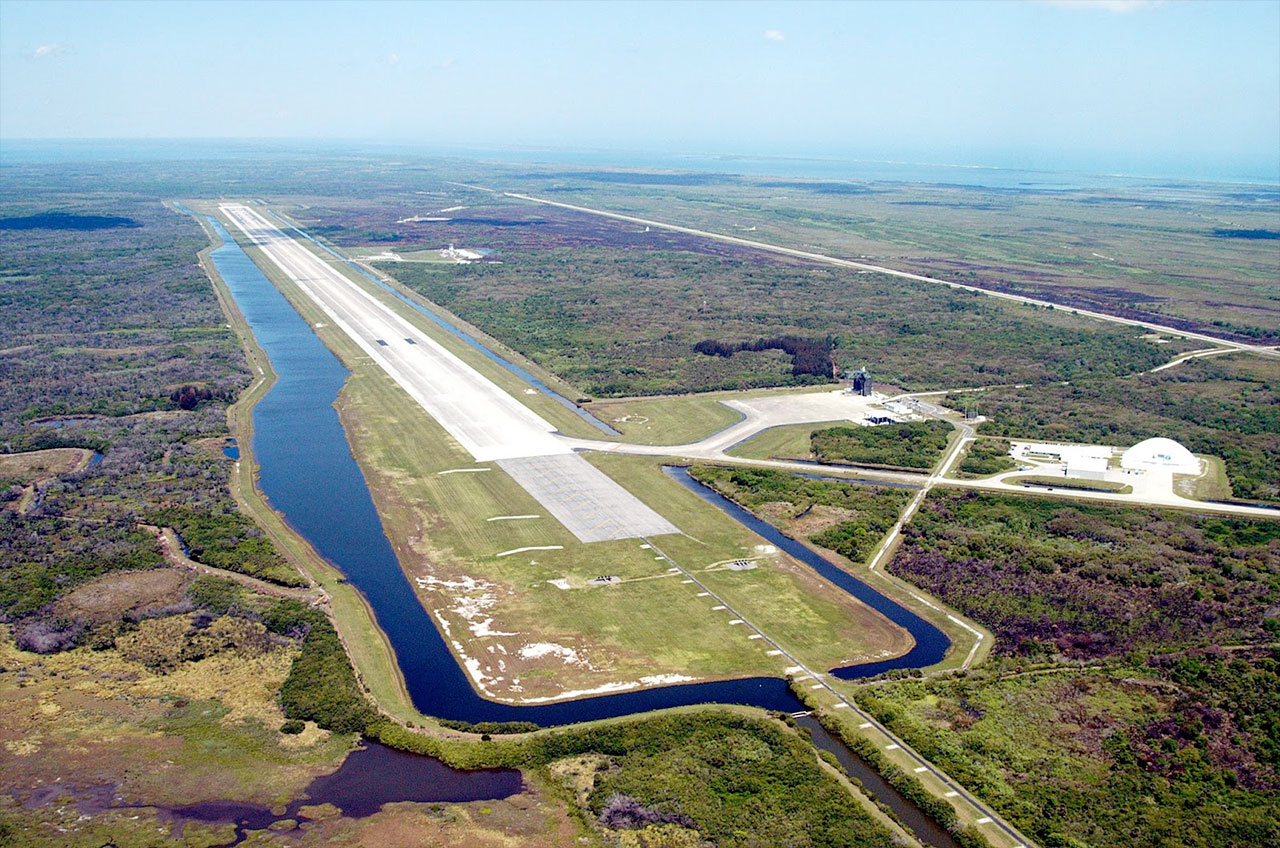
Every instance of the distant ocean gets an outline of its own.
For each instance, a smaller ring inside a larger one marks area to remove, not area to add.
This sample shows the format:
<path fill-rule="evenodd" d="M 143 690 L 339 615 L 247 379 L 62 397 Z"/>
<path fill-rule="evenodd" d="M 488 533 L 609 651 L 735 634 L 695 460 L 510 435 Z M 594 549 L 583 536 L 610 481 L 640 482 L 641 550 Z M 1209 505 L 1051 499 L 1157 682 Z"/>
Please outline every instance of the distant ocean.
<path fill-rule="evenodd" d="M 947 163 L 925 156 L 905 156 L 900 159 L 865 157 L 695 153 L 655 151 L 526 147 L 446 146 L 347 140 L 306 141 L 291 139 L 235 140 L 211 139 L 157 140 L 20 140 L 0 140 L 0 166 L 102 160 L 126 161 L 224 159 L 243 157 L 261 158 L 334 155 L 451 157 L 489 162 L 680 171 L 797 179 L 946 184 L 1009 190 L 1101 190 L 1123 188 L 1169 189 L 1208 184 L 1240 185 L 1267 191 L 1280 190 L 1280 156 L 1272 163 L 1226 164 L 1187 159 L 1134 161 L 1081 157 L 1049 167 L 1025 164 L 1034 156 L 989 155 L 977 163 Z"/>

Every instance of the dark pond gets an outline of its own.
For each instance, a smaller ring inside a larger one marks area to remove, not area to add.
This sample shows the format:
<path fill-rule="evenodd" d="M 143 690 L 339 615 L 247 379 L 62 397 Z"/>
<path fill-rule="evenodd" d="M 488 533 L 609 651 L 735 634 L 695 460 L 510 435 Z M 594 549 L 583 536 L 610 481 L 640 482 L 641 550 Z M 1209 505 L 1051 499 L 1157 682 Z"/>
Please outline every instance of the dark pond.
<path fill-rule="evenodd" d="M 443 803 L 502 799 L 518 793 L 522 790 L 521 772 L 513 769 L 456 770 L 433 758 L 406 753 L 371 742 L 350 754 L 336 772 L 316 779 L 307 788 L 302 797 L 294 800 L 279 814 L 264 806 L 226 801 L 206 802 L 192 805 L 157 807 L 162 819 L 173 822 L 177 831 L 185 821 L 236 824 L 236 836 L 227 846 L 239 844 L 245 839 L 247 831 L 265 829 L 280 822 L 293 821 L 296 827 L 281 831 L 287 833 L 311 819 L 298 811 L 305 806 L 330 804 L 340 809 L 344 816 L 358 818 L 374 814 L 385 804 L 399 802 Z"/>
<path fill-rule="evenodd" d="M 126 217 L 76 214 L 61 212 L 46 212 L 34 215 L 0 218 L 0 230 L 73 230 L 84 231 L 117 228 L 141 228 L 141 223 Z"/>

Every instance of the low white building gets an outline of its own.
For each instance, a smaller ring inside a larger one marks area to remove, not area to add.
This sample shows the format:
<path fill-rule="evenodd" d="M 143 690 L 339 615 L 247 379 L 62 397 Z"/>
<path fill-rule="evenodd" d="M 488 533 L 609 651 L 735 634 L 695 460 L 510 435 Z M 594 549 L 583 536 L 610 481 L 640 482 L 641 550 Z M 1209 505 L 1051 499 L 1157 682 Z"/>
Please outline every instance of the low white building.
<path fill-rule="evenodd" d="M 1105 480 L 1110 461 L 1108 456 L 1101 455 L 1079 454 L 1066 459 L 1065 476 L 1074 478 L 1094 480 Z"/>

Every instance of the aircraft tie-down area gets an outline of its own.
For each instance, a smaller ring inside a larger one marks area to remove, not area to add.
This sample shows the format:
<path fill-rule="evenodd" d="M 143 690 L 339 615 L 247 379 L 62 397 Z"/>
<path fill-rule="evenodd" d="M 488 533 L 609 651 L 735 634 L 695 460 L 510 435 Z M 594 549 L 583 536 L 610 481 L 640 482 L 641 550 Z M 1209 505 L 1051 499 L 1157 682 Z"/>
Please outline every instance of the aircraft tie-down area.
<path fill-rule="evenodd" d="M 674 526 L 555 436 L 553 426 L 323 259 L 280 230 L 253 208 L 238 204 L 222 204 L 219 210 L 384 371 L 388 374 L 478 462 L 495 462 L 583 543 L 677 533 Z"/>

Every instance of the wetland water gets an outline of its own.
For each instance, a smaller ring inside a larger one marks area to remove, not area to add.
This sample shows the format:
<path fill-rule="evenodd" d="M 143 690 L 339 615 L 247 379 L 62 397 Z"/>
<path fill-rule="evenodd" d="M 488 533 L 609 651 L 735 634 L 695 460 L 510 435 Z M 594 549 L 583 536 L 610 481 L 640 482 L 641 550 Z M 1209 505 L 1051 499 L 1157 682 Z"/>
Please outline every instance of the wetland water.
<path fill-rule="evenodd" d="M 220 848 L 237 845 L 246 839 L 247 831 L 271 829 L 278 833 L 297 833 L 301 824 L 312 820 L 303 808 L 328 804 L 338 807 L 346 818 L 363 818 L 378 812 L 385 804 L 399 802 L 444 803 L 503 799 L 520 792 L 523 785 L 521 773 L 514 769 L 456 770 L 433 758 L 403 752 L 372 742 L 366 742 L 365 746 L 351 753 L 334 773 L 316 778 L 304 791 L 303 796 L 292 801 L 278 814 L 268 807 L 236 802 L 215 801 L 182 806 L 157 806 L 161 819 L 174 822 L 176 837 L 181 838 L 181 826 L 187 822 L 235 823 L 235 839 Z"/>

